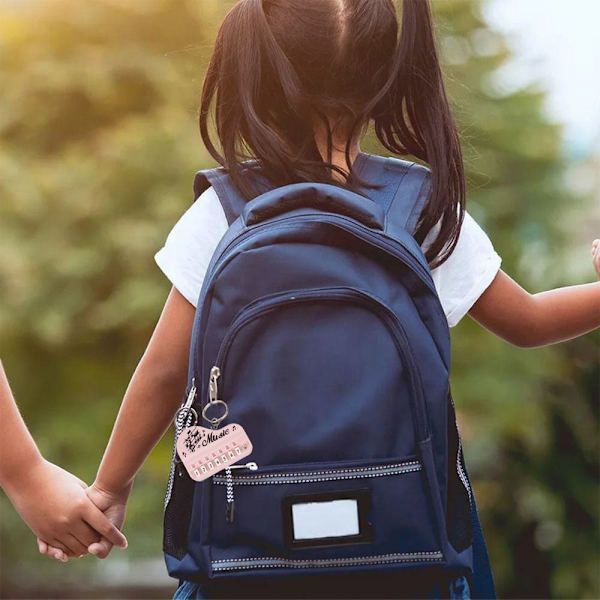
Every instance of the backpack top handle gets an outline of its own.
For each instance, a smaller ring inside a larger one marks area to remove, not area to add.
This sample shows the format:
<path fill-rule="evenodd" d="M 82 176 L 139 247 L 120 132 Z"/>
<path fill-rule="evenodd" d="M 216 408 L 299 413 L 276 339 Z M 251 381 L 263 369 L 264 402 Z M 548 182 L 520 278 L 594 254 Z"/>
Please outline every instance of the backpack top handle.
<path fill-rule="evenodd" d="M 255 197 L 247 203 L 242 212 L 242 218 L 246 226 L 252 226 L 283 213 L 300 208 L 311 208 L 327 212 L 331 212 L 350 217 L 368 227 L 383 231 L 385 227 L 385 211 L 379 204 L 361 195 L 346 189 L 331 184 L 303 182 L 281 186 Z"/>

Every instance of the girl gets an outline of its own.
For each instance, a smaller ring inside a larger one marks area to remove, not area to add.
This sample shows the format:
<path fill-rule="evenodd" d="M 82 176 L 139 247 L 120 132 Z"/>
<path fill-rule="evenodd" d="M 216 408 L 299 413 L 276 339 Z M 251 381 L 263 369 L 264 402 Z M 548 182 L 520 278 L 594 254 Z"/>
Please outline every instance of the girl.
<path fill-rule="evenodd" d="M 466 313 L 492 332 L 518 347 L 534 347 L 558 342 L 584 334 L 600 325 L 600 283 L 590 283 L 534 294 L 527 292 L 500 269 L 501 260 L 485 233 L 465 210 L 465 180 L 457 131 L 449 109 L 436 49 L 428 1 L 404 0 L 400 40 L 394 0 L 241 0 L 230 10 L 221 26 L 204 84 L 200 113 L 201 136 L 212 157 L 228 169 L 231 179 L 247 200 L 257 195 L 241 172 L 244 146 L 258 160 L 265 176 L 276 186 L 303 181 L 315 181 L 350 187 L 377 184 L 353 178 L 355 161 L 363 154 L 358 143 L 372 121 L 379 141 L 393 154 L 414 156 L 430 165 L 432 189 L 415 234 L 429 263 L 449 325 L 454 327 Z M 133 481 L 140 466 L 171 423 L 186 384 L 190 335 L 199 293 L 211 255 L 227 227 L 227 219 L 214 188 L 207 189 L 178 221 L 155 259 L 173 285 L 151 339 L 129 385 L 95 481 L 88 494 L 121 527 Z M 451 589 L 435 590 L 422 581 L 397 580 L 389 595 L 469 597 L 464 581 L 454 581 Z M 191 582 L 181 582 L 177 597 L 215 597 L 219 594 L 236 593 L 221 580 L 203 589 Z M 213 145 L 208 129 L 209 108 L 216 97 L 216 128 L 223 155 Z M 300 582 L 270 580 L 269 592 L 285 598 Z M 245 598 L 265 583 L 254 580 L 243 583 L 238 592 Z M 89 550 L 102 558 L 111 550 L 105 540 L 90 545 Z M 357 581 L 347 577 L 348 585 L 338 580 L 338 593 L 349 597 Z M 313 587 L 300 593 L 325 597 L 324 587 Z M 370 581 L 372 594 L 383 580 L 378 577 Z M 598 245 L 593 256 L 598 264 Z"/>

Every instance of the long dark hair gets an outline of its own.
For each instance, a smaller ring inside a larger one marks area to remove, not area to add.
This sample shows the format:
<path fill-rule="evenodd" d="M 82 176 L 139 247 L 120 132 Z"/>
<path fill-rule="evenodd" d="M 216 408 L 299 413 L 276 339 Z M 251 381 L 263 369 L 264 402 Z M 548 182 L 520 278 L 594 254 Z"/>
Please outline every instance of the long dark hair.
<path fill-rule="evenodd" d="M 428 165 L 431 172 L 431 193 L 413 236 L 420 244 L 433 226 L 439 223 L 439 232 L 425 253 L 432 268 L 444 262 L 455 247 L 464 215 L 465 193 L 464 169 L 457 130 L 448 103 L 436 47 L 429 0 L 403 0 L 400 37 L 395 0 L 240 0 L 229 10 L 219 30 L 203 87 L 199 117 L 201 136 L 211 156 L 229 171 L 230 177 L 245 198 L 250 199 L 260 193 L 244 175 L 242 161 L 255 160 L 268 180 L 276 185 L 315 180 L 356 190 L 356 185 L 377 189 L 378 183 L 363 181 L 352 169 L 350 149 L 373 121 L 375 133 L 383 146 L 394 154 L 412 156 Z M 344 131 L 347 171 L 331 163 L 332 138 Z M 323 160 L 315 141 L 315 127 L 320 121 L 327 134 L 327 160 Z M 208 126 L 210 107 L 215 98 L 215 127 L 223 152 L 222 156 L 212 143 Z M 334 170 L 346 178 L 343 183 L 334 177 Z"/>

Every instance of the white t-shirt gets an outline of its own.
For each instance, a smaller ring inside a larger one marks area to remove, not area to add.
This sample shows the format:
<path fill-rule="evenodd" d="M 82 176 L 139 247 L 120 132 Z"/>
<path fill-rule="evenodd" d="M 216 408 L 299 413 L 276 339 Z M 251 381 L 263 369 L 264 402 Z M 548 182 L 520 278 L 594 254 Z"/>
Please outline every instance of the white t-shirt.
<path fill-rule="evenodd" d="M 180 218 L 169 233 L 164 246 L 155 255 L 155 261 L 171 282 L 192 305 L 196 306 L 206 271 L 214 250 L 229 226 L 216 192 L 211 185 L 200 196 Z M 449 325 L 455 326 L 493 280 L 500 267 L 501 261 L 486 233 L 467 211 L 465 216 L 456 247 L 448 259 L 441 265 L 430 271 Z M 437 225 L 427 235 L 421 248 L 426 251 L 437 231 Z"/>

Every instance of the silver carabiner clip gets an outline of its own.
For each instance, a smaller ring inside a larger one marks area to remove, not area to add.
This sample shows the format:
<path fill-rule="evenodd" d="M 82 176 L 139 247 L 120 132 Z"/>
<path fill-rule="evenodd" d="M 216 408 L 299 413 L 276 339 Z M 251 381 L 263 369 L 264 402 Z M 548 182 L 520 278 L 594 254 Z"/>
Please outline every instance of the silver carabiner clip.
<path fill-rule="evenodd" d="M 220 375 L 220 370 L 218 366 L 213 366 L 210 371 L 209 388 L 209 402 L 203 407 L 202 414 L 203 418 L 210 422 L 213 428 L 216 429 L 218 425 L 228 414 L 228 405 L 222 400 L 218 400 L 218 387 L 217 380 Z M 206 413 L 209 407 L 215 404 L 223 404 L 226 410 L 222 416 L 218 417 L 209 418 Z"/>

